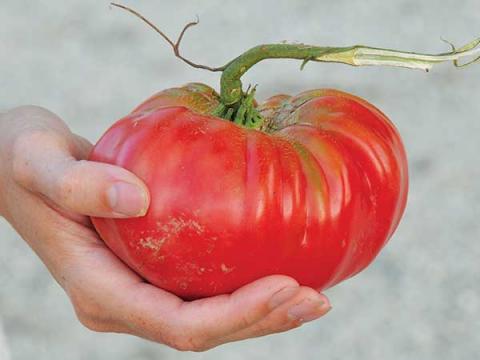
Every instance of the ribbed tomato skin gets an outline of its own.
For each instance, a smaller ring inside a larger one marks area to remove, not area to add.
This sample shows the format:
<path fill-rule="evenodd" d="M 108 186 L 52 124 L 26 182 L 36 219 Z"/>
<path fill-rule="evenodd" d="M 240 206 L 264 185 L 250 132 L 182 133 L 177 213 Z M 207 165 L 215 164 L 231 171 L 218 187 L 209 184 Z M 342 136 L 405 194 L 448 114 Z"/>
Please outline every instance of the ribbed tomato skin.
<path fill-rule="evenodd" d="M 266 275 L 281 274 L 292 276 L 300 283 L 320 290 L 331 286 L 359 272 L 372 261 L 397 227 L 405 207 L 408 188 L 408 179 L 406 155 L 398 132 L 384 114 L 362 99 L 334 90 L 315 90 L 292 97 L 283 95 L 274 97 L 258 107 L 271 126 L 269 132 L 247 129 L 207 114 L 218 104 L 218 97 L 212 89 L 200 84 L 190 84 L 185 87 L 161 92 L 142 104 L 131 114 L 117 122 L 104 134 L 91 153 L 91 160 L 119 165 L 133 172 L 145 182 L 150 191 L 151 205 L 145 217 L 126 219 L 92 218 L 93 224 L 104 241 L 125 263 L 151 283 L 186 299 L 193 299 L 231 292 L 243 285 Z"/>

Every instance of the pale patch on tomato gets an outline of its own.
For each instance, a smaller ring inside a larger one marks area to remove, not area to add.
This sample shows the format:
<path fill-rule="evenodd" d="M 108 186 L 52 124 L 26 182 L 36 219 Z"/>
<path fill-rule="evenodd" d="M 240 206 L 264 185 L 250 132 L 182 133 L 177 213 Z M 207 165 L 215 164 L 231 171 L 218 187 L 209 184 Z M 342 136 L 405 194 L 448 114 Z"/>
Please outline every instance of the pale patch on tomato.
<path fill-rule="evenodd" d="M 223 262 L 220 266 L 221 269 L 223 273 L 229 273 L 235 269 L 235 267 L 229 267 L 225 264 Z"/>

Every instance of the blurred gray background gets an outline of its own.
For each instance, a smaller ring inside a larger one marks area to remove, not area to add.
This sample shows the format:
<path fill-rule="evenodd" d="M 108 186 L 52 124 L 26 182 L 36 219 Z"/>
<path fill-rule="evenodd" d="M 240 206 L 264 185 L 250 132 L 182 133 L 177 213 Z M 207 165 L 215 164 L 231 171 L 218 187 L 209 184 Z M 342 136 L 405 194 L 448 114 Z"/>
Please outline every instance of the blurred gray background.
<path fill-rule="evenodd" d="M 431 73 L 391 68 L 353 68 L 342 65 L 309 63 L 301 73 L 298 62 L 277 60 L 260 64 L 246 75 L 244 83 L 258 84 L 259 99 L 278 92 L 296 93 L 310 88 L 333 87 L 352 92 L 374 103 L 394 121 L 403 136 L 409 157 L 411 176 L 410 198 L 405 216 L 395 236 L 374 263 L 360 275 L 328 291 L 334 308 L 325 318 L 288 333 L 223 346 L 206 353 L 178 353 L 165 347 L 129 336 L 91 333 L 79 324 L 66 297 L 41 263 L 7 223 L 0 219 L 0 316 L 5 335 L 0 335 L 0 360 L 8 359 L 5 341 L 13 360 L 154 359 L 367 359 L 476 359 L 480 348 L 480 165 L 480 102 L 480 64 L 460 71 L 448 64 L 437 66 Z M 218 75 L 190 68 L 176 59 L 161 38 L 136 19 L 97 0 L 47 1 L 0 0 L 0 110 L 27 103 L 41 105 L 59 114 L 75 131 L 94 142 L 109 125 L 155 91 L 191 81 L 201 81 L 217 87 Z M 201 24 L 185 36 L 183 53 L 198 62 L 219 66 L 254 45 L 285 40 L 324 45 L 349 45 L 359 43 L 376 46 L 437 53 L 450 49 L 440 41 L 440 35 L 460 46 L 480 35 L 480 4 L 479 0 L 317 1 L 298 0 L 238 1 L 124 0 L 124 4 L 133 6 L 175 37 L 184 24 L 199 15 Z"/>

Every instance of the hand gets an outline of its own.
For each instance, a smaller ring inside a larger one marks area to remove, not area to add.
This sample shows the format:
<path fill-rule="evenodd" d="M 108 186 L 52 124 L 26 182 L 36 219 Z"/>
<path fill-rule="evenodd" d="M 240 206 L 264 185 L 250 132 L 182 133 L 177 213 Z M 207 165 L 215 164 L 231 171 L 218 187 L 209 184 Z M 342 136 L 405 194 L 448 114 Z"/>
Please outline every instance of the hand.
<path fill-rule="evenodd" d="M 293 278 L 277 275 L 264 278 L 247 285 L 230 295 L 225 295 L 189 302 L 185 302 L 172 294 L 148 284 L 132 271 L 109 250 L 94 231 L 87 215 L 110 217 L 142 216 L 148 208 L 149 196 L 145 186 L 135 175 L 120 167 L 85 161 L 92 144 L 72 133 L 57 116 L 42 108 L 30 106 L 18 108 L 0 115 L 0 141 L 2 148 L 0 155 L 0 214 L 5 217 L 38 255 L 68 295 L 79 319 L 86 327 L 95 331 L 128 333 L 168 345 L 179 350 L 202 351 L 224 343 L 288 330 L 324 315 L 330 308 L 327 298 L 310 288 L 300 286 Z"/>

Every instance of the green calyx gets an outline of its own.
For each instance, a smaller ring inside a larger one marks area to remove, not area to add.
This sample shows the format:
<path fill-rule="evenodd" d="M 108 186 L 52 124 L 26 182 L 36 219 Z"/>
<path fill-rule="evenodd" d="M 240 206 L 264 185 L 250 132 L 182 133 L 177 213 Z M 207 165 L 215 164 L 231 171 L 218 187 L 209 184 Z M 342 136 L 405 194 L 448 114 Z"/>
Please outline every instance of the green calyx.
<path fill-rule="evenodd" d="M 256 86 L 252 87 L 249 86 L 246 92 L 241 92 L 240 100 L 229 106 L 222 102 L 218 106 L 211 115 L 231 121 L 243 127 L 254 129 L 261 129 L 263 124 L 264 120 L 256 108 L 255 103 L 255 98 Z"/>

